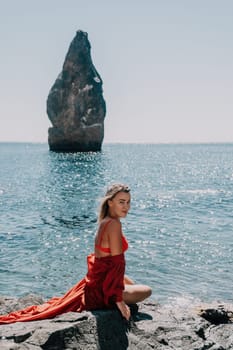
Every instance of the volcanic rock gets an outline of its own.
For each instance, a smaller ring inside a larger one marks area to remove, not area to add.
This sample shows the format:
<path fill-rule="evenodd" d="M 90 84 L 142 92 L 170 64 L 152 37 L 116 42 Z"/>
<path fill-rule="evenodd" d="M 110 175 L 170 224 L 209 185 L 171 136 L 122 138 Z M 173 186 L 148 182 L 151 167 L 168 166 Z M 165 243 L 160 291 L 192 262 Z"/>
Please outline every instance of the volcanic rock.
<path fill-rule="evenodd" d="M 102 143 L 104 136 L 104 122 L 106 111 L 106 105 L 103 97 L 102 80 L 100 76 L 92 62 L 91 55 L 91 47 L 87 33 L 79 30 L 71 43 L 63 65 L 63 69 L 56 80 L 49 93 L 47 100 L 47 114 L 53 126 L 49 128 L 48 133 L 49 133 L 48 140 L 50 150 L 57 152 L 76 152 L 101 151 Z"/>
<path fill-rule="evenodd" d="M 72 312 L 66 313 L 51 319 L 39 321 L 17 323 L 0 326 L 0 350 L 64 350 L 124 350 L 128 349 L 137 350 L 149 350 L 153 349 L 162 350 L 233 350 L 233 329 L 232 316 L 233 304 L 215 303 L 198 305 L 184 303 L 160 305 L 154 302 L 149 302 L 131 306 L 132 317 L 129 322 L 122 318 L 118 310 L 102 310 L 78 313 Z M 29 296 L 22 299 L 0 298 L 0 314 L 15 308 L 21 308 L 23 304 L 27 307 L 35 298 L 35 304 L 43 301 L 37 297 Z"/>

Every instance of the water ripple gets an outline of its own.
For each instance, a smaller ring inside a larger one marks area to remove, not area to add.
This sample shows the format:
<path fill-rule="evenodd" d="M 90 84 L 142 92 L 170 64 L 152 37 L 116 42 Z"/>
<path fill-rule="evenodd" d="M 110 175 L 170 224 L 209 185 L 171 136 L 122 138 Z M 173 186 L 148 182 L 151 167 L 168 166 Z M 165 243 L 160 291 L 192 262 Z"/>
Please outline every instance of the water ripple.
<path fill-rule="evenodd" d="M 122 221 L 124 231 L 129 241 L 130 248 L 126 254 L 127 262 L 127 273 L 140 283 L 147 283 L 152 286 L 155 298 L 160 301 L 175 297 L 182 300 L 183 296 L 195 297 L 206 300 L 217 299 L 232 300 L 232 293 L 229 285 L 233 285 L 232 269 L 233 243 L 232 239 L 233 225 L 233 166 L 232 159 L 233 145 L 104 145 L 102 153 L 58 154 L 49 152 L 46 145 L 15 144 L 0 144 L 0 159 L 1 163 L 0 178 L 0 294 L 13 295 L 22 295 L 29 292 L 39 293 L 46 297 L 62 294 L 86 273 L 86 255 L 93 250 L 93 240 L 97 223 L 97 210 L 100 198 L 109 183 L 117 181 L 128 183 L 132 189 L 132 207 L 127 219 Z"/>

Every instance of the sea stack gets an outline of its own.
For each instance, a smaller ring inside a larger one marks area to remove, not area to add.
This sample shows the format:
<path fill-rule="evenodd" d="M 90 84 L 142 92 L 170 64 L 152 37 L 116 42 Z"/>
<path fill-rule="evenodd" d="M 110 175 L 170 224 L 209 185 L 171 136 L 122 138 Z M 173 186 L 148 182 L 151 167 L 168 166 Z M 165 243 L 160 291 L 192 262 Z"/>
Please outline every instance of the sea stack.
<path fill-rule="evenodd" d="M 79 30 L 71 43 L 63 65 L 63 69 L 56 80 L 49 93 L 47 100 L 47 111 L 48 117 L 52 124 L 48 131 L 48 141 L 50 150 L 57 152 L 79 152 L 100 151 L 101 149 L 104 136 L 104 122 L 106 111 L 106 105 L 103 97 L 102 80 L 94 66 L 91 57 L 91 46 L 86 32 Z"/>

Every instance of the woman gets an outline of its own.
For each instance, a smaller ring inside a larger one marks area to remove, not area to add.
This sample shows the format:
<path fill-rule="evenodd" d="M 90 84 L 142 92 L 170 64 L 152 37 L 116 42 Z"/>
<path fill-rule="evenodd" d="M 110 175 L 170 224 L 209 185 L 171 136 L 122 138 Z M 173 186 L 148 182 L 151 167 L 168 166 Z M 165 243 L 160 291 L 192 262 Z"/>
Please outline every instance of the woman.
<path fill-rule="evenodd" d="M 16 322 L 22 322 L 52 318 L 63 313 L 71 311 L 78 312 L 85 310 L 110 309 L 116 307 L 119 309 L 123 317 L 129 320 L 130 316 L 130 310 L 127 304 L 133 304 L 143 300 L 151 295 L 151 291 L 150 287 L 143 285 L 137 285 L 130 279 L 124 275 L 125 269 L 125 262 L 124 253 L 128 248 L 128 244 L 126 239 L 122 232 L 120 219 L 126 217 L 130 207 L 130 191 L 129 187 L 121 184 L 114 184 L 107 190 L 106 194 L 101 203 L 99 218 L 99 225 L 95 239 L 95 246 L 94 253 L 87 256 L 88 271 L 86 276 L 73 287 L 62 297 L 54 297 L 42 305 L 32 306 L 26 308 L 0 317 L 0 324 L 4 324 Z"/>

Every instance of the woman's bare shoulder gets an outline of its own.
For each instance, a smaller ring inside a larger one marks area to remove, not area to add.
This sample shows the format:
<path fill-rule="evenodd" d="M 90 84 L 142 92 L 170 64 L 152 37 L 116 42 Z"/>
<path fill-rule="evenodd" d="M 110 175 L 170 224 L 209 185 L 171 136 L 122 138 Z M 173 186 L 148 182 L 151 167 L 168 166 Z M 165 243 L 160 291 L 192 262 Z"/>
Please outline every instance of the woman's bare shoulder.
<path fill-rule="evenodd" d="M 121 222 L 119 220 L 112 218 L 106 217 L 100 222 L 98 228 L 97 233 L 100 232 L 109 232 L 107 233 L 114 231 L 121 231 Z"/>
<path fill-rule="evenodd" d="M 110 218 L 109 221 L 108 227 L 108 231 L 121 231 L 121 222 L 118 220 L 114 218 Z"/>

